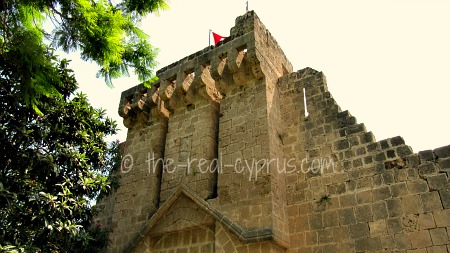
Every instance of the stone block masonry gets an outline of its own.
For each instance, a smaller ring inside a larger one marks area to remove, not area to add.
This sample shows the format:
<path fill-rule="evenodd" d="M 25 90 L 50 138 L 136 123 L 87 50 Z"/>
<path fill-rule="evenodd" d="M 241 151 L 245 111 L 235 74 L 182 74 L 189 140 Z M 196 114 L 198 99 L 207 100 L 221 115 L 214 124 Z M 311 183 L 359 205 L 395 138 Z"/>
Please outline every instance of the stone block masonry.
<path fill-rule="evenodd" d="M 374 134 L 347 111 L 343 112 L 328 90 L 325 75 L 309 67 L 295 72 L 279 46 L 253 11 L 237 18 L 228 38 L 214 47 L 208 47 L 158 71 L 159 80 L 149 88 L 139 85 L 122 93 L 119 111 L 128 130 L 120 186 L 114 193 L 97 205 L 101 211 L 96 219 L 112 227 L 111 243 L 106 252 L 377 252 L 448 252 L 450 248 L 450 192 L 448 179 L 450 171 L 450 146 L 414 153 L 400 136 L 376 142 Z"/>

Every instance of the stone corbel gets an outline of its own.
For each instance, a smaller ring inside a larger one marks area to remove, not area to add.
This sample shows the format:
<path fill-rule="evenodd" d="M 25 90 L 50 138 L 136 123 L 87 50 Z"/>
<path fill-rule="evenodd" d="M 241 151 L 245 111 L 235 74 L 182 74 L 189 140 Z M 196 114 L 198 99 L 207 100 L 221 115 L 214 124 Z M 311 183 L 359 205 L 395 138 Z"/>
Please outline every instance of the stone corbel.
<path fill-rule="evenodd" d="M 228 59 L 227 63 L 230 70 L 230 74 L 231 72 L 233 77 L 234 83 L 238 86 L 242 86 L 246 84 L 248 80 L 247 75 L 247 70 L 245 60 L 245 56 L 246 52 L 244 52 L 244 48 L 231 48 L 228 53 Z"/>
<path fill-rule="evenodd" d="M 149 120 L 149 116 L 150 106 L 146 103 L 147 93 L 141 92 L 135 92 L 135 93 L 133 97 L 131 105 L 131 109 L 136 113 L 136 121 L 142 123 L 147 123 Z"/>
<path fill-rule="evenodd" d="M 193 74 L 194 76 L 193 71 L 189 71 L 185 72 L 182 72 L 177 74 L 177 80 L 176 82 L 177 84 L 175 88 L 172 96 L 169 102 L 170 107 L 172 110 L 177 108 L 187 106 L 185 105 L 192 104 L 193 102 L 193 97 L 188 95 L 190 90 L 192 89 L 192 84 L 194 79 Z"/>
<path fill-rule="evenodd" d="M 120 102 L 118 111 L 119 115 L 123 118 L 123 123 L 126 128 L 130 128 L 132 127 L 131 112 L 131 105 L 130 101 L 126 98 L 122 98 L 122 99 Z"/>
<path fill-rule="evenodd" d="M 129 100 L 125 98 L 122 98 L 120 102 L 118 111 L 119 115 L 123 118 L 125 118 L 129 116 L 129 113 L 131 109 L 131 104 Z"/>
<path fill-rule="evenodd" d="M 158 119 L 160 118 L 165 119 L 169 117 L 168 113 L 164 107 L 163 105 L 164 103 L 160 97 L 159 94 L 159 87 L 153 86 L 148 90 L 147 96 L 146 103 L 150 108 L 150 115 L 151 119 Z"/>
<path fill-rule="evenodd" d="M 173 108 L 170 107 L 170 102 L 169 102 L 174 92 L 176 86 L 176 82 L 173 82 L 173 80 L 167 80 L 167 79 L 161 81 L 161 85 L 159 89 L 159 96 L 162 100 L 164 103 L 166 110 L 171 111 L 173 111 Z"/>
<path fill-rule="evenodd" d="M 226 54 L 220 54 L 219 56 L 215 56 L 211 58 L 210 73 L 211 78 L 216 82 L 215 86 L 219 93 L 220 92 L 223 96 L 223 94 L 227 94 L 230 89 L 231 88 L 233 83 L 233 79 L 227 64 L 227 58 Z"/>
<path fill-rule="evenodd" d="M 246 62 L 250 67 L 254 78 L 256 79 L 260 79 L 264 77 L 264 74 L 261 68 L 261 64 L 259 59 L 257 55 L 257 51 L 255 47 L 252 47 L 247 50 L 245 58 Z"/>
<path fill-rule="evenodd" d="M 195 70 L 195 76 L 192 85 L 193 89 L 189 91 L 188 95 L 195 98 L 195 95 L 199 95 L 205 99 L 214 101 L 219 102 L 221 99 L 221 95 L 215 86 L 215 81 L 211 75 L 211 68 L 209 64 L 199 64 Z"/>

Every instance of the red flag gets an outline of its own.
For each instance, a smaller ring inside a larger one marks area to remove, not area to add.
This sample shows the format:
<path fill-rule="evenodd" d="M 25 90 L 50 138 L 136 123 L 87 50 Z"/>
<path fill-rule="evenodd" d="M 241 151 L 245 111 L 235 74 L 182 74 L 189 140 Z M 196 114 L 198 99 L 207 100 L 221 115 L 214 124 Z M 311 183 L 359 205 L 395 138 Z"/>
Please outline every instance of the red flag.
<path fill-rule="evenodd" d="M 228 37 L 224 37 L 217 34 L 213 32 L 212 32 L 215 44 L 216 45 L 222 40 L 227 38 Z"/>

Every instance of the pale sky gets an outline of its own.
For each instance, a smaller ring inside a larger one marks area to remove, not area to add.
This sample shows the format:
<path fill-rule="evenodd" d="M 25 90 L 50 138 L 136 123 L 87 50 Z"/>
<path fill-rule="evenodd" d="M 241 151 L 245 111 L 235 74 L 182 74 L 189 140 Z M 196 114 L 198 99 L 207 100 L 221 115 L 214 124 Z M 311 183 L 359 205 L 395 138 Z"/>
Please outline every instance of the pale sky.
<path fill-rule="evenodd" d="M 329 89 L 343 110 L 348 110 L 375 135 L 377 141 L 400 135 L 415 152 L 427 149 L 432 149 L 450 144 L 450 121 L 449 117 L 450 101 L 450 0 L 315 0 L 305 1 L 297 0 L 285 1 L 249 0 L 249 9 L 254 10 L 281 47 L 293 65 L 295 71 L 308 67 L 321 71 L 326 75 Z M 208 46 L 208 29 L 227 37 L 236 17 L 245 13 L 245 0 L 169 0 L 170 9 L 161 13 L 158 17 L 152 15 L 144 19 L 141 26 L 150 36 L 150 43 L 161 50 L 158 56 L 159 69 Z M 71 64 L 82 91 L 86 93 L 94 106 L 106 109 L 108 116 L 114 118 L 122 131 L 111 139 L 126 140 L 126 130 L 117 112 L 121 92 L 139 83 L 135 77 L 125 78 L 115 81 L 115 89 L 108 88 L 102 79 L 94 78 L 98 67 L 80 60 L 77 54 L 73 54 Z"/>

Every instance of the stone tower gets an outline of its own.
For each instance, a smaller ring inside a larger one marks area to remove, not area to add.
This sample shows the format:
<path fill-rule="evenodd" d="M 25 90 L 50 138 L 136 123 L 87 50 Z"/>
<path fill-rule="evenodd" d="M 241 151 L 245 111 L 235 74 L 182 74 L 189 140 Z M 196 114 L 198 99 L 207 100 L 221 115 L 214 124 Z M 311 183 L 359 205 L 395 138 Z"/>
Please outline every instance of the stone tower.
<path fill-rule="evenodd" d="M 101 211 L 97 218 L 103 224 L 112 228 L 110 252 L 314 252 L 447 252 L 449 248 L 450 224 L 450 197 L 448 177 L 450 170 L 450 146 L 414 153 L 399 136 L 377 142 L 372 134 L 347 111 L 342 111 L 328 91 L 324 73 L 308 68 L 292 73 L 292 66 L 275 40 L 253 11 L 237 18 L 228 38 L 214 47 L 208 47 L 158 71 L 159 80 L 148 89 L 140 85 L 123 92 L 119 108 L 119 113 L 128 129 L 120 186 L 114 193 L 97 205 Z"/>

